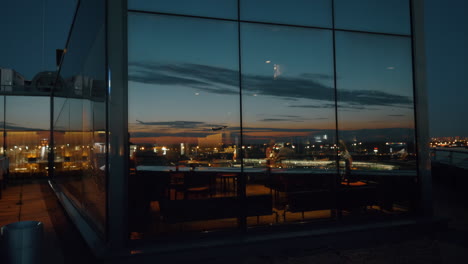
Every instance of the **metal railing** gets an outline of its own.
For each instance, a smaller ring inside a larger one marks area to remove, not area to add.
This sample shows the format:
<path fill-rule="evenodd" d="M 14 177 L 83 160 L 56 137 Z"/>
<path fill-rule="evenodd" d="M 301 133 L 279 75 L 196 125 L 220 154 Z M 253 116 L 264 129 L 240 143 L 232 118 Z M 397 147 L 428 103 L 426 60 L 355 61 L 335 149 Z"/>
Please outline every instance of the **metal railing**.
<path fill-rule="evenodd" d="M 464 148 L 431 148 L 431 161 L 437 163 L 443 164 L 465 169 L 468 169 L 468 149 Z"/>

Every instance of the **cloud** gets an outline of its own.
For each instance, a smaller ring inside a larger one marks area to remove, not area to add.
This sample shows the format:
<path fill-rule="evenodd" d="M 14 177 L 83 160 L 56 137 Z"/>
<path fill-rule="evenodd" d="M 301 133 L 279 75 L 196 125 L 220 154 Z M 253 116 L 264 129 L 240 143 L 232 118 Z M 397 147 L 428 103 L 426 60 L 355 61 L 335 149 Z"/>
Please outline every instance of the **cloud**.
<path fill-rule="evenodd" d="M 263 119 L 257 121 L 264 122 L 304 122 L 304 120 L 293 119 L 289 118 L 267 118 Z"/>
<path fill-rule="evenodd" d="M 211 93 L 226 95 L 239 95 L 239 74 L 238 70 L 199 64 L 186 63 L 174 64 L 163 64 L 148 62 L 131 62 L 129 65 L 129 80 L 142 83 L 146 83 L 172 85 L 182 85 Z M 308 99 L 329 102 L 333 105 L 335 101 L 335 89 L 320 82 L 325 79 L 331 79 L 334 77 L 318 74 L 303 74 L 297 77 L 282 77 L 275 79 L 270 76 L 262 75 L 254 75 L 244 74 L 242 77 L 242 86 L 244 94 L 254 94 L 266 96 L 278 97 L 284 100 L 291 100 Z M 372 106 L 389 106 L 411 108 L 413 102 L 411 98 L 407 96 L 398 95 L 376 90 L 354 90 L 338 89 L 338 102 L 350 105 L 344 106 L 353 109 L 363 109 Z M 330 108 L 329 104 L 323 104 L 321 108 Z M 291 107 L 306 107 L 304 105 Z"/>
<path fill-rule="evenodd" d="M 352 110 L 364 110 L 362 109 L 371 110 L 378 110 L 375 108 L 370 108 L 362 105 L 358 105 L 354 103 L 339 103 L 338 106 L 338 110 L 345 110 L 343 109 Z M 336 105 L 332 104 L 323 104 L 321 105 L 291 105 L 288 107 L 297 108 L 303 108 L 322 109 L 334 109 Z"/>
<path fill-rule="evenodd" d="M 314 109 L 331 108 L 335 108 L 335 105 L 333 104 L 324 104 L 320 105 L 291 105 L 288 107 L 297 108 L 310 108 Z"/>
<path fill-rule="evenodd" d="M 243 127 L 243 131 L 246 132 L 310 132 L 312 133 L 313 132 L 328 131 L 324 129 L 308 128 L 284 128 L 264 127 Z"/>
<path fill-rule="evenodd" d="M 131 132 L 130 135 L 133 138 L 143 138 L 164 137 L 196 137 L 201 138 L 205 137 L 210 134 L 209 133 L 203 132 L 190 132 L 186 133 L 182 132 L 173 133 L 157 132 Z"/>
<path fill-rule="evenodd" d="M 20 126 L 14 123 L 8 122 L 0 122 L 0 127 L 2 127 L 2 129 L 5 125 L 5 129 L 8 130 L 25 131 L 45 131 L 49 129 L 47 129 L 37 128 Z"/>
<path fill-rule="evenodd" d="M 191 121 L 175 121 L 151 122 L 145 122 L 138 120 L 136 120 L 139 124 L 153 126 L 166 126 L 174 128 L 192 128 L 197 127 L 201 125 L 205 124 L 205 122 Z"/>
<path fill-rule="evenodd" d="M 302 118 L 302 116 L 294 115 L 277 115 L 280 117 L 296 118 Z"/>
<path fill-rule="evenodd" d="M 218 124 L 209 124 L 204 122 L 192 121 L 193 122 L 187 121 L 159 122 L 144 122 L 137 120 L 139 123 L 130 124 L 130 131 L 136 131 L 133 133 L 146 133 L 162 135 L 174 135 L 178 134 L 183 135 L 187 135 L 187 133 L 195 133 L 204 136 L 214 133 L 212 128 L 222 126 Z M 309 128 L 287 128 L 265 127 L 253 127 L 243 126 L 243 132 L 310 132 L 327 131 L 323 129 Z M 229 131 L 232 133 L 236 133 L 240 131 L 240 126 L 233 126 L 231 127 L 227 127 L 225 131 Z"/>
<path fill-rule="evenodd" d="M 331 129 L 298 129 L 260 128 L 250 127 L 248 128 L 244 128 L 244 133 L 245 144 L 257 143 L 262 144 L 271 139 L 278 141 L 285 140 L 291 140 L 292 136 L 296 140 L 301 140 L 304 142 L 312 140 L 315 135 L 322 135 L 327 134 L 329 138 L 329 143 L 333 144 L 336 131 Z M 410 128 L 383 128 L 379 129 L 369 129 L 347 130 L 342 130 L 338 131 L 340 140 L 341 138 L 346 142 L 352 142 L 355 140 L 366 142 L 368 143 L 373 142 L 400 141 L 410 143 L 414 141 L 414 129 Z M 139 132 L 131 132 L 130 134 L 132 138 L 156 138 L 160 137 L 189 138 L 202 138 L 215 133 L 206 131 L 171 132 L 156 131 L 158 132 L 137 131 Z M 277 134 L 271 135 L 260 133 L 250 133 L 252 132 L 285 132 L 285 134 L 281 136 Z M 295 136 L 290 134 L 289 132 L 307 132 L 307 135 Z M 239 136 L 238 133 L 234 133 L 230 136 Z M 237 132 L 238 130 L 233 130 Z"/>
<path fill-rule="evenodd" d="M 140 120 L 136 120 L 138 125 L 147 126 L 154 126 L 158 127 L 159 130 L 174 129 L 192 129 L 211 130 L 212 127 L 219 127 L 224 125 L 226 124 L 214 124 L 198 121 L 155 121 L 145 122 Z"/>
<path fill-rule="evenodd" d="M 305 78 L 321 80 L 333 80 L 333 76 L 329 75 L 321 74 L 308 73 L 304 73 L 300 75 L 300 76 Z"/>
<path fill-rule="evenodd" d="M 262 122 L 304 122 L 314 120 L 327 120 L 331 118 L 323 117 L 309 118 L 305 118 L 301 116 L 291 115 L 278 115 L 272 118 L 264 118 L 257 121 Z"/>
<path fill-rule="evenodd" d="M 228 89 L 224 89 L 205 87 L 197 85 L 192 86 L 192 87 L 197 89 L 203 91 L 210 93 L 225 95 L 238 95 L 240 94 L 238 90 L 237 91 Z"/>
<path fill-rule="evenodd" d="M 163 85 L 187 85 L 191 86 L 198 85 L 210 85 L 207 83 L 196 80 L 188 78 L 185 78 L 177 76 L 169 76 L 164 74 L 156 73 L 147 73 L 143 74 L 133 75 L 129 76 L 129 80 L 132 81 L 143 83 L 155 83 Z"/>
<path fill-rule="evenodd" d="M 231 94 L 239 94 L 237 87 L 239 86 L 238 77 L 238 72 L 233 70 L 223 68 L 197 64 L 162 64 L 147 62 L 136 62 L 134 63 L 129 63 L 129 80 L 142 83 L 150 83 L 168 85 L 185 85 L 212 93 Z M 222 84 L 229 87 L 221 89 L 219 87 L 215 88 L 216 84 Z"/>

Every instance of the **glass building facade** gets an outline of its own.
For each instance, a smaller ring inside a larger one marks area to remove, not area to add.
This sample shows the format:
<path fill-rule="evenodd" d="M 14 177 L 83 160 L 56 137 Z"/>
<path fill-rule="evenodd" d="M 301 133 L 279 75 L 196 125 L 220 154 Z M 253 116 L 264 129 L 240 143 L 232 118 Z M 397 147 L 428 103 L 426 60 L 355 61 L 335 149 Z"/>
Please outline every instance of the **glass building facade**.
<path fill-rule="evenodd" d="M 347 0 L 288 1 L 264 0 L 143 1 L 139 0 L 99 1 L 84 0 L 79 3 L 60 71 L 63 86 L 56 86 L 50 97 L 51 125 L 49 162 L 54 162 L 51 180 L 58 195 L 78 220 L 80 229 L 89 241 L 113 248 L 136 248 L 140 245 L 181 244 L 193 238 L 210 240 L 227 239 L 233 234 L 248 236 L 274 235 L 279 230 L 307 230 L 320 228 L 318 224 L 362 225 L 408 219 L 430 214 L 427 162 L 425 108 L 420 29 L 422 2 L 406 0 L 389 1 Z"/>

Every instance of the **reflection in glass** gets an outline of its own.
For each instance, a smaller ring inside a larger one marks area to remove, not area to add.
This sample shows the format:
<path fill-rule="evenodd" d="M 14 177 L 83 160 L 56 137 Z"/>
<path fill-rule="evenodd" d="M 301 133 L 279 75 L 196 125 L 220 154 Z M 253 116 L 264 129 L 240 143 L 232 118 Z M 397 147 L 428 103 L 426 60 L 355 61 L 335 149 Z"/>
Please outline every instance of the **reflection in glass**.
<path fill-rule="evenodd" d="M 308 0 L 291 0 L 287 1 L 277 0 L 240 0 L 240 15 L 240 19 L 243 20 L 274 23 L 309 26 L 323 27 L 332 28 L 332 11 L 331 0 L 316 0 L 312 1 Z"/>
<path fill-rule="evenodd" d="M 247 197 L 263 194 L 273 196 L 274 211 L 282 215 L 279 220 L 272 217 L 262 217 L 262 221 L 248 220 L 249 225 L 265 224 L 331 217 L 333 202 L 332 188 L 336 173 L 335 158 L 336 154 L 335 135 L 335 109 L 332 40 L 332 32 L 327 30 L 308 29 L 243 23 L 241 27 L 242 52 L 243 126 L 243 137 L 245 157 L 244 166 L 247 177 Z"/>
<path fill-rule="evenodd" d="M 338 123 L 340 143 L 341 170 L 345 186 L 352 185 L 363 185 L 367 188 L 361 194 L 369 200 L 380 205 L 380 209 L 400 211 L 406 211 L 412 208 L 416 192 L 416 160 L 412 70 L 411 39 L 406 37 L 398 37 L 346 32 L 336 32 L 336 55 L 338 107 Z M 360 196 L 357 191 L 356 197 Z"/>
<path fill-rule="evenodd" d="M 335 14 L 335 28 L 340 29 L 344 29 L 364 31 L 388 33 L 409 35 L 411 33 L 410 22 L 410 7 L 409 0 L 394 0 L 390 1 L 386 0 L 335 0 L 334 6 Z"/>
<path fill-rule="evenodd" d="M 6 155 L 5 148 L 7 147 L 3 144 L 6 143 L 4 139 L 5 135 L 4 133 L 5 127 L 5 111 L 4 106 L 5 106 L 4 102 L 6 97 L 4 96 L 0 96 L 0 157 L 4 155 Z"/>
<path fill-rule="evenodd" d="M 81 2 L 70 40 L 61 68 L 61 76 L 64 81 L 54 91 L 54 130 L 55 170 L 54 179 L 75 205 L 87 218 L 92 219 L 89 223 L 102 233 L 105 233 L 106 213 L 106 130 L 106 113 L 105 109 L 106 101 L 106 83 L 104 5 L 104 1 L 93 1 L 89 0 Z"/>
<path fill-rule="evenodd" d="M 130 156 L 131 169 L 129 177 L 130 229 L 133 235 L 143 233 L 148 236 L 170 233 L 223 229 L 236 227 L 239 209 L 236 189 L 232 187 L 240 172 L 240 162 L 238 154 L 240 120 L 239 115 L 239 95 L 237 43 L 237 24 L 233 22 L 132 13 L 128 19 L 129 93 L 128 99 L 129 111 Z"/>
<path fill-rule="evenodd" d="M 128 0 L 128 9 L 135 10 L 150 11 L 179 14 L 201 16 L 208 17 L 232 19 L 237 19 L 237 0 L 195 0 L 154 0 L 150 1 L 142 0 Z"/>
<path fill-rule="evenodd" d="M 25 175 L 25 173 L 40 176 L 46 176 L 47 158 L 49 138 L 49 121 L 50 101 L 49 97 L 31 96 L 6 96 L 5 105 L 5 128 L 7 133 L 6 144 L 7 148 L 6 151 L 10 161 L 10 170 L 13 177 L 20 177 Z"/>

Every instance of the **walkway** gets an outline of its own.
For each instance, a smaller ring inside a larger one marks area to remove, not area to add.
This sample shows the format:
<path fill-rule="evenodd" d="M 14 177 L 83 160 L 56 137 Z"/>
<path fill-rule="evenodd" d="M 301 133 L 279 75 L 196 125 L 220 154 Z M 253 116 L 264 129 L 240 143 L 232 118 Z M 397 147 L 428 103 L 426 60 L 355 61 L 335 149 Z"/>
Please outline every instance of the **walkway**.
<path fill-rule="evenodd" d="M 28 221 L 30 220 L 42 222 L 44 226 L 43 263 L 52 264 L 69 264 L 98 263 L 92 255 L 75 227 L 70 221 L 59 202 L 46 181 L 44 180 L 30 183 L 10 185 L 2 193 L 2 199 L 0 199 L 0 226 L 19 221 Z"/>

